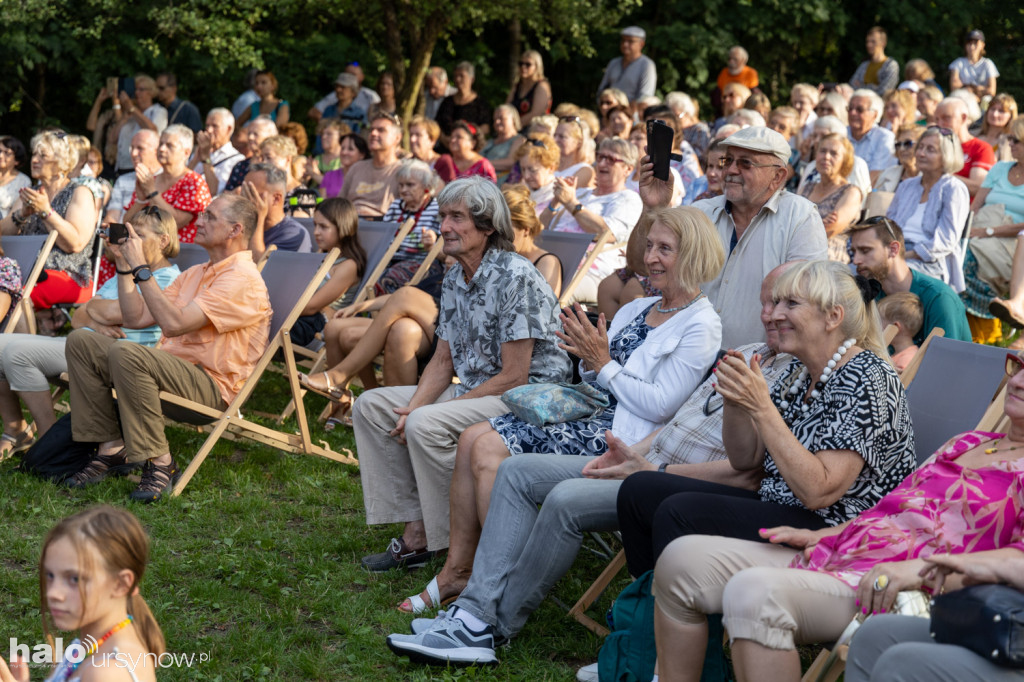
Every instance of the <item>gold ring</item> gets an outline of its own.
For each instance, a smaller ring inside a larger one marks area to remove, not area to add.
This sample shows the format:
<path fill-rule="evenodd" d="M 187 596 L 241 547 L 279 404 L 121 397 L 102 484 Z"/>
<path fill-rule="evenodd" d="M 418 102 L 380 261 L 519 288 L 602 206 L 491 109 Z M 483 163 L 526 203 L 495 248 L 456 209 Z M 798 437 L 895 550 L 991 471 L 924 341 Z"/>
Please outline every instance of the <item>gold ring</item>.
<path fill-rule="evenodd" d="M 889 583 L 889 579 L 887 575 L 882 574 L 878 576 L 874 582 L 873 587 L 875 591 L 884 591 L 887 587 Z"/>

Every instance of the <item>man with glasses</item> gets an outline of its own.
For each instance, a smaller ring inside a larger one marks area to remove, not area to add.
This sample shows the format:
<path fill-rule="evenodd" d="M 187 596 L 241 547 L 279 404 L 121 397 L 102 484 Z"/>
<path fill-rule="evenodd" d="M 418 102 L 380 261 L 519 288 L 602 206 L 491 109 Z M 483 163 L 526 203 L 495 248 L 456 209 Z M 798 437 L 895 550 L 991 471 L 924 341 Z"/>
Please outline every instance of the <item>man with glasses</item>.
<path fill-rule="evenodd" d="M 968 342 L 972 339 L 964 305 L 960 298 L 950 286 L 938 279 L 909 268 L 905 259 L 905 243 L 901 227 L 890 219 L 878 215 L 850 228 L 850 243 L 853 253 L 852 261 L 859 274 L 877 280 L 882 284 L 883 297 L 900 292 L 909 292 L 919 297 L 923 307 L 923 323 L 920 331 L 914 338 L 914 343 L 919 347 L 934 327 L 943 328 L 946 337 Z"/>
<path fill-rule="evenodd" d="M 952 132 L 960 140 L 964 155 L 964 167 L 954 174 L 964 182 L 972 199 L 980 188 L 982 183 L 996 161 L 993 149 L 989 144 L 971 135 L 969 131 L 970 120 L 966 103 L 958 97 L 946 97 L 935 110 L 935 121 L 938 126 Z"/>
<path fill-rule="evenodd" d="M 157 77 L 155 82 L 156 90 L 156 98 L 168 111 L 168 125 L 178 123 L 186 126 L 196 133 L 203 129 L 202 120 L 198 108 L 189 101 L 178 98 L 177 93 L 178 87 L 176 76 L 169 72 L 161 72 Z"/>
<path fill-rule="evenodd" d="M 654 95 L 657 84 L 657 74 L 654 62 L 642 53 L 646 38 L 646 33 L 641 27 L 631 26 L 622 30 L 620 34 L 620 49 L 622 56 L 613 59 L 609 62 L 597 91 L 601 93 L 608 88 L 615 88 L 624 92 L 633 106 L 641 99 Z"/>
<path fill-rule="evenodd" d="M 361 218 L 382 217 L 397 195 L 397 172 L 400 164 L 397 156 L 402 137 L 401 121 L 396 115 L 381 111 L 372 118 L 369 129 L 368 142 L 371 157 L 355 163 L 345 175 L 343 185 L 339 196 L 351 200 Z"/>
<path fill-rule="evenodd" d="M 197 218 L 195 242 L 208 250 L 210 262 L 187 269 L 165 291 L 160 288 L 146 262 L 141 239 L 129 226 L 129 237 L 119 245 L 109 244 L 118 273 L 118 299 L 124 327 L 140 328 L 158 324 L 163 333 L 157 350 L 80 328 L 69 334 L 66 347 L 72 414 L 72 430 L 75 441 L 99 443 L 97 456 L 75 478 L 77 485 L 88 485 L 142 466 L 141 482 L 131 496 L 134 501 L 154 502 L 170 491 L 181 474 L 167 444 L 159 394 L 163 390 L 217 409 L 224 409 L 241 389 L 268 344 L 272 312 L 268 292 L 247 247 L 257 222 L 257 209 L 250 201 L 236 195 L 221 195 Z M 117 393 L 117 403 L 111 395 L 112 387 Z"/>
<path fill-rule="evenodd" d="M 500 467 L 491 496 L 492 501 L 476 552 L 471 579 L 447 616 L 443 611 L 440 618 L 413 620 L 413 635 L 390 635 L 387 643 L 396 654 L 418 653 L 435 661 L 495 663 L 494 644 L 515 636 L 552 587 L 572 565 L 585 532 L 618 530 L 616 499 L 622 480 L 636 471 L 657 470 L 755 491 L 760 479 L 760 472 L 737 472 L 728 463 L 722 439 L 723 401 L 714 389 L 713 373 L 697 388 L 666 425 L 631 447 L 609 434 L 607 452 L 599 457 L 524 454 L 506 460 Z M 767 382 L 771 387 L 789 365 L 789 356 L 777 353 L 779 337 L 772 316 L 774 283 L 791 264 L 784 264 L 772 270 L 760 285 L 760 319 L 766 341 L 738 347 L 748 360 L 756 354 Z M 458 620 L 463 609 L 490 627 L 483 643 L 470 648 L 443 648 L 442 635 L 427 633 L 428 629 Z M 580 680 L 597 680 L 596 669 L 591 677 L 589 665 L 576 676 Z"/>
<path fill-rule="evenodd" d="M 723 321 L 722 348 L 729 348 L 763 338 L 764 330 L 758 322 L 759 292 L 764 279 L 772 269 L 788 261 L 823 259 L 827 256 L 826 233 L 815 204 L 784 190 L 791 148 L 781 135 L 765 127 L 749 127 L 732 134 L 722 144 L 725 154 L 720 164 L 724 172 L 723 195 L 693 203 L 694 207 L 703 211 L 716 226 L 727 254 L 727 260 L 719 276 L 704 286 L 704 291 Z M 641 176 L 641 194 L 647 207 L 666 205 L 670 193 L 647 172 Z"/>
<path fill-rule="evenodd" d="M 130 151 L 133 164 L 145 166 L 154 175 L 161 174 L 163 170 L 156 156 L 156 151 L 159 144 L 159 135 L 154 131 L 147 129 L 141 129 L 132 137 Z M 135 190 L 136 184 L 136 175 L 134 170 L 118 176 L 114 184 L 103 220 L 104 223 L 115 223 L 120 222 Z"/>
<path fill-rule="evenodd" d="M 894 133 L 877 125 L 883 111 L 883 101 L 876 93 L 867 89 L 859 89 L 854 92 L 848 104 L 848 133 L 855 154 L 867 163 L 871 182 L 874 183 L 880 173 L 896 163 L 894 144 Z"/>

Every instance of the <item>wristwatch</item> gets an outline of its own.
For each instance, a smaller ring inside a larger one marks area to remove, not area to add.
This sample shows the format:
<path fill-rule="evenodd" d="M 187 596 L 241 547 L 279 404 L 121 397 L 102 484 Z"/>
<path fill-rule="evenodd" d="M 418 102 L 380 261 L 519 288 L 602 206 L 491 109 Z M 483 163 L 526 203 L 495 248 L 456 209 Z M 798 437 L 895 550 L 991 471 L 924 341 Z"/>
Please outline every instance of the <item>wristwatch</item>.
<path fill-rule="evenodd" d="M 147 265 L 133 270 L 133 281 L 137 284 L 147 281 L 152 278 L 152 271 Z"/>
<path fill-rule="evenodd" d="M 571 212 L 573 216 L 577 215 L 584 207 L 582 203 L 577 203 L 573 208 Z"/>
<path fill-rule="evenodd" d="M 985 228 L 985 232 L 988 237 L 992 237 L 995 233 L 995 232 L 994 228 L 990 226 L 990 227 Z"/>

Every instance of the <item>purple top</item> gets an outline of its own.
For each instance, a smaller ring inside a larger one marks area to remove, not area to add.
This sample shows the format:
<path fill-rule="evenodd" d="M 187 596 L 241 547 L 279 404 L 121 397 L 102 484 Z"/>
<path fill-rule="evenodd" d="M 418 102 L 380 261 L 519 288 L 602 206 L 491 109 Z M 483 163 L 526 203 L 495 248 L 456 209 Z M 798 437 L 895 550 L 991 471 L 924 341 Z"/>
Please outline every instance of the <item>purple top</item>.
<path fill-rule="evenodd" d="M 320 190 L 321 194 L 324 199 L 333 198 L 338 196 L 342 188 L 344 177 L 344 169 L 338 169 L 325 172 L 320 183 Z"/>

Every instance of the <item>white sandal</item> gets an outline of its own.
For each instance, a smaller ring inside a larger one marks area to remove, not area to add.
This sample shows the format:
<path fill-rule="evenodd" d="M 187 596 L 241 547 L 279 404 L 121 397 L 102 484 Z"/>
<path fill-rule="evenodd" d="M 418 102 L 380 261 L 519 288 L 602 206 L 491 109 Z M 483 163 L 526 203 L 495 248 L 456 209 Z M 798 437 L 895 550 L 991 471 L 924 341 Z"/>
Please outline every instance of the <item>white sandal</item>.
<path fill-rule="evenodd" d="M 410 596 L 398 606 L 398 609 L 404 613 L 410 613 L 414 615 L 419 615 L 430 609 L 436 609 L 447 605 L 453 602 L 457 599 L 457 595 L 448 598 L 442 601 L 440 597 L 439 587 L 437 581 L 437 575 L 427 585 L 426 590 L 430 603 L 424 601 L 419 594 Z M 407 602 L 412 610 L 402 608 Z"/>

